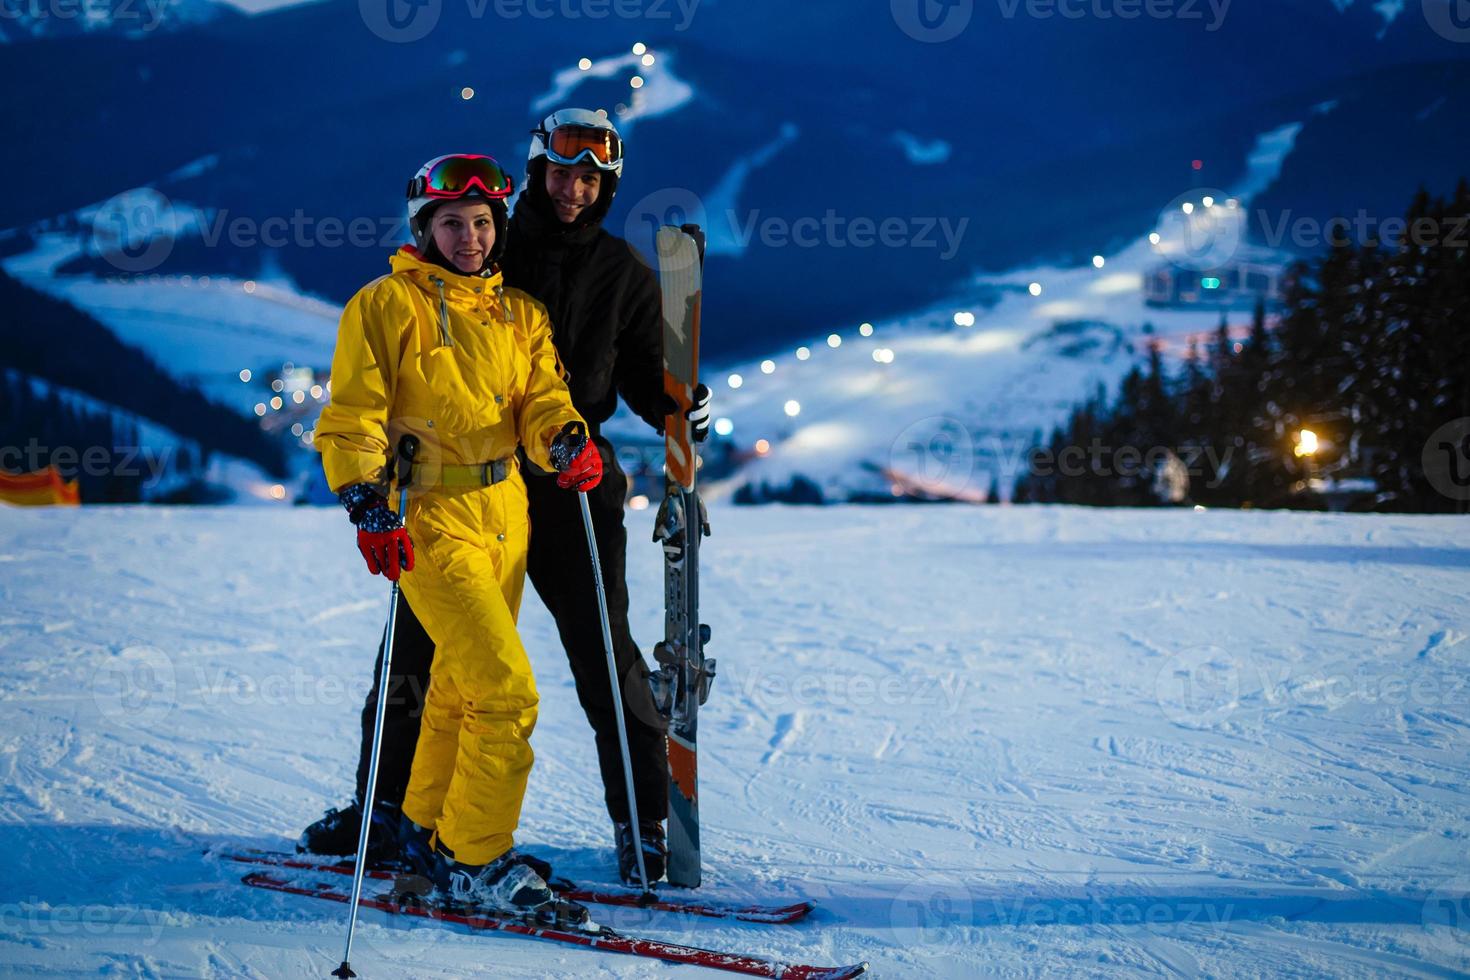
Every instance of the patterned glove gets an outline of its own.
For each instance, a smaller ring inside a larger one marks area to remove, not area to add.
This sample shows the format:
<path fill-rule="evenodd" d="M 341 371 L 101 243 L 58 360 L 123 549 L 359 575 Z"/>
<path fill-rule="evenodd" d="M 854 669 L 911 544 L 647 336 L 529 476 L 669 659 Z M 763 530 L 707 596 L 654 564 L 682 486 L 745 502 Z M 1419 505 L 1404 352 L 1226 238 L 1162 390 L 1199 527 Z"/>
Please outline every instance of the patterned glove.
<path fill-rule="evenodd" d="M 372 574 L 383 574 L 392 581 L 398 581 L 401 571 L 411 571 L 414 566 L 414 554 L 412 542 L 398 514 L 390 508 L 381 493 L 370 484 L 360 483 L 345 488 L 339 495 L 339 500 L 347 510 L 351 521 L 357 528 L 358 547 Z"/>

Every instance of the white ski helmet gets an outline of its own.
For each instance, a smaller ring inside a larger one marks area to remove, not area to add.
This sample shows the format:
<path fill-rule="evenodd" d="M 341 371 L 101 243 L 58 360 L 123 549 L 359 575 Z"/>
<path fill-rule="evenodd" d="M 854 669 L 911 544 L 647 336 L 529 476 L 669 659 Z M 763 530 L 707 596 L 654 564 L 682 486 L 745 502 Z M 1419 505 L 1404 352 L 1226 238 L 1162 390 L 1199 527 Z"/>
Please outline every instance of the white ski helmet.
<path fill-rule="evenodd" d="M 474 154 L 447 154 L 432 159 L 423 165 L 409 182 L 406 193 L 408 224 L 416 244 L 421 248 L 425 246 L 427 235 L 427 219 L 432 212 L 425 213 L 425 209 L 445 201 L 474 197 L 484 198 L 494 214 L 497 234 L 496 254 L 502 250 L 505 236 L 506 199 L 514 192 L 514 182 L 492 157 Z"/>
<path fill-rule="evenodd" d="M 535 161 L 544 158 L 566 165 L 589 163 L 620 178 L 623 170 L 623 149 L 621 137 L 616 128 L 605 115 L 585 109 L 567 108 L 551 113 L 533 131 L 528 157 L 528 169 Z"/>

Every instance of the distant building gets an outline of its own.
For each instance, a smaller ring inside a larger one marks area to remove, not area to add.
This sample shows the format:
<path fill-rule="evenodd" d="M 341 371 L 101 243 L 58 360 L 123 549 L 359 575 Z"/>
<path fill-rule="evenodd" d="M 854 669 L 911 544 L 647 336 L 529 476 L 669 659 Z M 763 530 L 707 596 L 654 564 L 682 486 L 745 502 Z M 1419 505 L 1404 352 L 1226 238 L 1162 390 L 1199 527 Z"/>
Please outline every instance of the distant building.
<path fill-rule="evenodd" d="M 1268 310 L 1279 309 L 1283 298 L 1283 282 L 1286 266 L 1278 254 L 1269 250 L 1241 247 L 1230 261 L 1217 268 L 1197 270 L 1166 263 L 1145 274 L 1143 287 L 1146 305 L 1159 308 L 1193 308 L 1250 310 L 1263 299 Z"/>

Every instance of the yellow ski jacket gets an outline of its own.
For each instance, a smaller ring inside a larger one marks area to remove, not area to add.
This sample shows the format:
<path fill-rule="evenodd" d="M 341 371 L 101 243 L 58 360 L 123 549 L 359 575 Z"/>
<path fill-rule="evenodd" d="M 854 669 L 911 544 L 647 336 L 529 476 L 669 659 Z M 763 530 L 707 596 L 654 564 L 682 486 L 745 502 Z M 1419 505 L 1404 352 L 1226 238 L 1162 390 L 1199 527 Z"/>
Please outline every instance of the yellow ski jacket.
<path fill-rule="evenodd" d="M 572 406 L 544 305 L 526 294 L 503 286 L 499 271 L 488 277 L 458 275 L 421 257 L 412 246 L 404 246 L 391 259 L 392 273 L 364 286 L 343 309 L 332 366 L 330 402 L 317 423 L 315 444 L 321 454 L 328 483 L 334 493 L 356 482 L 389 483 L 391 450 L 404 432 L 418 436 L 420 444 L 418 468 L 431 483 L 436 464 L 478 464 L 509 457 L 522 445 L 531 463 L 550 471 L 549 443 L 567 422 L 583 420 Z"/>

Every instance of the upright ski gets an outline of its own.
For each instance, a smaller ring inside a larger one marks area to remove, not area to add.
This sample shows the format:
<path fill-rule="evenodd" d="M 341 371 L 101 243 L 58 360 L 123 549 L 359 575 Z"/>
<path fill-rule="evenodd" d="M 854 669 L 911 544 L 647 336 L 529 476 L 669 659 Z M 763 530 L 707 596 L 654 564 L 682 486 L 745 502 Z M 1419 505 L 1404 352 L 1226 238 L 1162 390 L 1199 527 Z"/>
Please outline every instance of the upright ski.
<path fill-rule="evenodd" d="M 663 304 L 665 389 L 680 408 L 666 418 L 666 494 L 657 516 L 654 539 L 662 544 L 665 555 L 665 638 L 654 648 L 658 668 L 651 677 L 655 703 L 669 722 L 668 745 L 670 776 L 667 879 L 673 885 L 696 888 L 701 882 L 701 866 L 697 769 L 697 715 L 715 674 L 715 661 L 703 655 L 710 630 L 698 621 L 698 558 L 700 538 L 710 532 L 707 517 L 696 490 L 697 459 L 691 423 L 686 417 L 697 383 L 705 235 L 697 225 L 660 227 L 656 241 Z"/>

